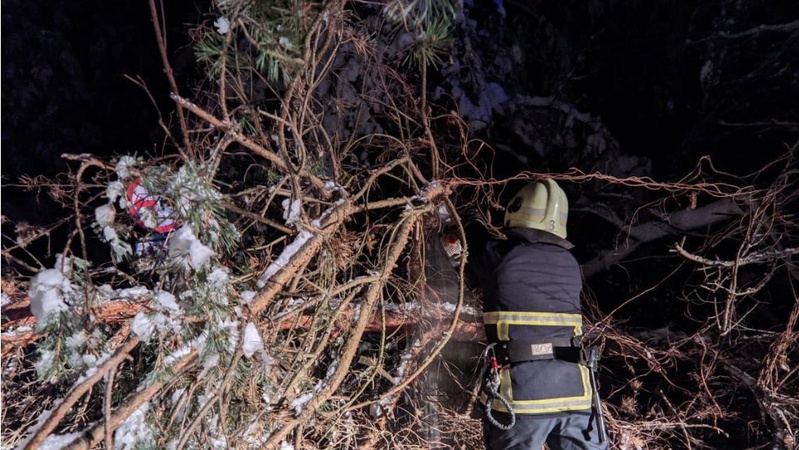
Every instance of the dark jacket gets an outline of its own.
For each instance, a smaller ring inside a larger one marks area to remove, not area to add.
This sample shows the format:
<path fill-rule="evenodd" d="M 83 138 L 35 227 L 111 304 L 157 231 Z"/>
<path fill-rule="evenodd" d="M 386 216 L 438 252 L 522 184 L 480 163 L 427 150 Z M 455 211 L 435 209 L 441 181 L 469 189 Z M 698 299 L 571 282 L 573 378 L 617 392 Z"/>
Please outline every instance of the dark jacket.
<path fill-rule="evenodd" d="M 482 223 L 472 222 L 466 226 L 468 246 L 468 268 L 472 284 L 483 291 L 483 318 L 489 343 L 500 343 L 512 340 L 537 343 L 546 342 L 553 338 L 571 338 L 582 334 L 582 320 L 580 302 L 582 279 L 578 263 L 568 250 L 572 246 L 566 241 L 546 232 L 524 228 L 512 228 L 504 230 L 508 240 L 491 239 Z M 591 391 L 588 369 L 576 363 L 577 349 L 573 352 L 563 352 L 564 358 L 517 362 L 503 366 L 500 375 L 501 382 L 500 393 L 510 400 L 516 414 L 538 414 L 591 409 Z M 499 402 L 493 402 L 493 409 L 505 411 Z"/>

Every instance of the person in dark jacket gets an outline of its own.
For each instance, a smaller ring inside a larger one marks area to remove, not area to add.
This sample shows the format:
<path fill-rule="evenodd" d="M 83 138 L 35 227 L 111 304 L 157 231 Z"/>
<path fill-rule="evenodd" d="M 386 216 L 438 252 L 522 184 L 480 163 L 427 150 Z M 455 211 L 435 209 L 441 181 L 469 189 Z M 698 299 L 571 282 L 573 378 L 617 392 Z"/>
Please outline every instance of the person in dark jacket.
<path fill-rule="evenodd" d="M 483 317 L 488 343 L 487 355 L 492 361 L 493 388 L 484 389 L 485 417 L 484 433 L 485 447 L 490 450 L 540 450 L 545 442 L 551 450 L 607 450 L 607 441 L 599 430 L 596 413 L 592 407 L 593 394 L 591 371 L 581 360 L 582 320 L 580 298 L 582 279 L 578 263 L 569 251 L 572 246 L 566 239 L 568 204 L 567 196 L 554 180 L 549 179 L 525 185 L 511 200 L 506 209 L 502 230 L 507 240 L 492 238 L 481 220 L 467 220 L 468 270 L 472 281 L 483 293 Z"/>

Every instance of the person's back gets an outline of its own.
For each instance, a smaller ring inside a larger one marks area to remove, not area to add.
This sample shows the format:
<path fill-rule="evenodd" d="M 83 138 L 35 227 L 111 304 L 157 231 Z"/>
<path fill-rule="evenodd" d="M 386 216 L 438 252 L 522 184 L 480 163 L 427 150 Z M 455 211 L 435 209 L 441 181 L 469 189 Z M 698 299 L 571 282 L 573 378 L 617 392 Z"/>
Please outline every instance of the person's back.
<path fill-rule="evenodd" d="M 470 273 L 483 292 L 483 319 L 490 348 L 489 354 L 496 357 L 498 385 L 495 399 L 489 388 L 486 398 L 485 442 L 488 449 L 514 449 L 539 450 L 546 441 L 552 449 L 603 449 L 608 445 L 599 442 L 595 417 L 591 415 L 592 389 L 589 368 L 579 363 L 580 353 L 579 339 L 582 333 L 582 317 L 580 311 L 581 276 L 578 263 L 568 250 L 572 245 L 565 240 L 568 205 L 565 195 L 552 179 L 524 187 L 509 204 L 504 223 L 507 240 L 490 239 L 484 227 L 474 223 L 467 225 Z"/>

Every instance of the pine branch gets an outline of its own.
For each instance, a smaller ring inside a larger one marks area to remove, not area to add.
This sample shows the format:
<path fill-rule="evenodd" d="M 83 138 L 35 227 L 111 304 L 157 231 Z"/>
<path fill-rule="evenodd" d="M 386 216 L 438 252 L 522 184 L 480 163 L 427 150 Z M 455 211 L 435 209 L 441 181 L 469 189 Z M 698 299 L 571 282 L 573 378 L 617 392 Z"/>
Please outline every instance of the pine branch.
<path fill-rule="evenodd" d="M 99 366 L 89 370 L 85 377 L 80 379 L 44 422 L 39 429 L 34 432 L 30 440 L 25 446 L 25 450 L 34 450 L 40 447 L 44 440 L 54 429 L 76 402 L 85 394 L 110 371 L 115 369 L 129 354 L 139 343 L 140 339 L 136 336 L 129 340 L 126 344 L 118 348 L 115 353 Z"/>

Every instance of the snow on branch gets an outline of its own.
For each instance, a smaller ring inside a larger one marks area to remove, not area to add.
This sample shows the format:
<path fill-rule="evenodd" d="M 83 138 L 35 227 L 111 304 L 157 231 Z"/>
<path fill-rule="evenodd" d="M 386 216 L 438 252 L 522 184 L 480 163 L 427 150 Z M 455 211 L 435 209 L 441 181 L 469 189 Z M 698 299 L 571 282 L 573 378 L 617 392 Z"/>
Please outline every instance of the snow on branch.
<path fill-rule="evenodd" d="M 751 36 L 763 32 L 778 32 L 791 33 L 794 31 L 799 30 L 799 20 L 797 20 L 788 23 L 768 25 L 762 24 L 744 31 L 732 33 L 724 32 L 720 32 L 717 36 L 727 39 L 734 39 Z"/>
<path fill-rule="evenodd" d="M 614 265 L 619 263 L 643 244 L 669 236 L 676 236 L 682 233 L 707 227 L 728 220 L 732 217 L 741 215 L 743 211 L 737 203 L 730 199 L 722 199 L 704 206 L 696 208 L 686 208 L 670 214 L 663 215 L 658 219 L 625 227 L 621 221 L 603 210 L 594 210 L 597 214 L 619 227 L 625 236 L 616 248 L 602 251 L 596 257 L 582 265 L 584 277 L 590 277 L 607 269 Z"/>

